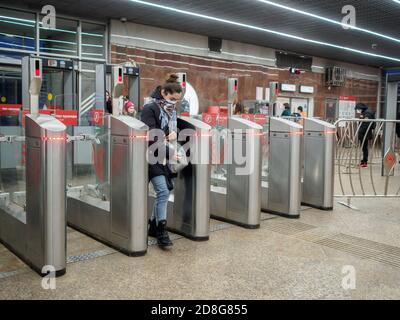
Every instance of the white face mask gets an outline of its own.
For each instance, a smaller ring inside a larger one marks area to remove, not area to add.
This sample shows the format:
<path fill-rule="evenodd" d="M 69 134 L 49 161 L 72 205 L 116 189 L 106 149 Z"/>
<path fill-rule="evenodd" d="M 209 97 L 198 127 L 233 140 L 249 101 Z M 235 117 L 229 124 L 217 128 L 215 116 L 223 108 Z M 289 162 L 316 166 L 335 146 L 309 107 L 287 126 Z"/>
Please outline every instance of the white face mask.
<path fill-rule="evenodd" d="M 166 102 L 171 105 L 175 106 L 176 105 L 178 101 L 173 101 L 165 99 Z"/>

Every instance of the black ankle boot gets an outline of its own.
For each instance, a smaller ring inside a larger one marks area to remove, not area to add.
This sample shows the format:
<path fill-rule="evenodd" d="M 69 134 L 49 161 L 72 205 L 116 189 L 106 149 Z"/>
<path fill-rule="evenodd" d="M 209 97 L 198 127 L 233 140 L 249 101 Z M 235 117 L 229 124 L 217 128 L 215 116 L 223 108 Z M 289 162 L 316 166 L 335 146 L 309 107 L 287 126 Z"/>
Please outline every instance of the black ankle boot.
<path fill-rule="evenodd" d="M 169 237 L 169 235 L 166 229 L 167 225 L 167 221 L 165 220 L 161 221 L 160 221 L 157 228 L 157 241 L 159 246 L 162 247 L 170 247 L 173 245 Z"/>
<path fill-rule="evenodd" d="M 157 238 L 157 228 L 156 219 L 152 219 L 154 220 L 149 220 L 148 225 L 148 236 L 150 237 Z"/>

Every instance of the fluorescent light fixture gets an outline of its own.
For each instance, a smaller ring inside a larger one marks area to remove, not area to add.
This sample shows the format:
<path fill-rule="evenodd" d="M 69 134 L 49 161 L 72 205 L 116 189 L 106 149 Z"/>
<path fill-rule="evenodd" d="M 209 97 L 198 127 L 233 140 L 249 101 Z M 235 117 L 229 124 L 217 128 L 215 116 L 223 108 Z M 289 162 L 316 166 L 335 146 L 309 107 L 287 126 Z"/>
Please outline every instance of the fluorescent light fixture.
<path fill-rule="evenodd" d="M 306 38 L 269 29 L 259 27 L 252 25 L 237 22 L 197 13 L 179 9 L 157 4 L 139 0 L 130 0 L 128 1 L 146 6 L 161 9 L 168 11 L 213 21 L 219 22 L 244 28 L 258 31 L 292 39 L 328 47 L 332 48 L 339 49 L 346 51 L 360 54 L 372 57 L 380 58 L 397 62 L 400 62 L 400 58 L 398 58 L 382 55 L 377 54 L 356 49 L 316 40 Z"/>
<path fill-rule="evenodd" d="M 57 48 L 53 48 L 41 47 L 40 50 L 51 51 L 67 52 L 76 53 L 76 50 L 61 49 Z"/>
<path fill-rule="evenodd" d="M 359 31 L 390 40 L 395 42 L 400 43 L 400 39 L 395 38 L 381 33 L 376 32 L 366 29 L 355 26 L 352 26 L 348 24 L 343 23 L 339 21 L 334 20 L 315 14 L 300 10 L 287 6 L 270 1 L 264 0 L 252 0 L 257 2 L 261 2 L 265 4 L 273 6 L 300 14 L 304 15 L 324 21 L 333 24 L 339 25 L 351 29 Z M 399 3 L 400 3 L 400 0 L 392 0 Z"/>
<path fill-rule="evenodd" d="M 81 32 L 82 35 L 88 36 L 99 37 L 103 38 L 104 36 L 105 35 L 99 34 L 94 34 L 85 32 Z"/>
<path fill-rule="evenodd" d="M 0 32 L 0 35 L 3 35 L 7 37 L 18 38 L 33 40 L 36 38 L 32 37 L 24 36 L 19 35 L 11 34 Z"/>
<path fill-rule="evenodd" d="M 6 23 L 10 24 L 19 25 L 25 26 L 33 28 L 35 27 L 35 25 L 31 25 L 26 23 L 16 22 L 6 20 L 2 19 L 0 19 L 0 22 Z"/>
<path fill-rule="evenodd" d="M 33 20 L 19 18 L 15 18 L 13 17 L 0 15 L 1 20 L 2 19 L 6 19 L 16 21 L 30 23 L 34 25 L 36 22 Z"/>
<path fill-rule="evenodd" d="M 399 4 L 400 4 L 400 0 L 391 0 L 393 1 Z"/>
<path fill-rule="evenodd" d="M 34 47 L 30 46 L 22 45 L 18 44 L 14 44 L 0 41 L 0 45 L 12 46 L 16 47 L 25 48 L 31 49 L 35 49 Z"/>

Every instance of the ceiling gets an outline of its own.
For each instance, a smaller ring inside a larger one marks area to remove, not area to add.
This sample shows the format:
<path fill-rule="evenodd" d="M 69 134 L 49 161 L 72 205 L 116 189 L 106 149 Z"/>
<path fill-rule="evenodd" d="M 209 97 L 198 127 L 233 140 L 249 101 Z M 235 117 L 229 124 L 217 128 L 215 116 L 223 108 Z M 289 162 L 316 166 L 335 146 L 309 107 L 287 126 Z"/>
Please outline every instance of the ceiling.
<path fill-rule="evenodd" d="M 344 5 L 353 5 L 356 9 L 357 27 L 366 29 L 399 39 L 397 42 L 356 30 L 344 30 L 342 26 L 333 24 L 308 16 L 252 0 L 153 0 L 145 1 L 157 4 L 254 26 L 317 41 L 399 59 L 394 61 L 380 57 L 370 56 L 346 50 L 290 38 L 280 35 L 228 24 L 148 6 L 127 0 L 13 0 L 10 5 L 37 10 L 48 3 L 55 6 L 58 13 L 72 16 L 105 21 L 112 18 L 118 19 L 125 17 L 132 22 L 242 42 L 319 57 L 379 67 L 391 67 L 400 66 L 400 3 L 388 0 L 270 0 L 276 3 L 334 20 L 339 22 L 343 17 L 341 12 Z M 378 45 L 374 50 L 373 44 Z"/>

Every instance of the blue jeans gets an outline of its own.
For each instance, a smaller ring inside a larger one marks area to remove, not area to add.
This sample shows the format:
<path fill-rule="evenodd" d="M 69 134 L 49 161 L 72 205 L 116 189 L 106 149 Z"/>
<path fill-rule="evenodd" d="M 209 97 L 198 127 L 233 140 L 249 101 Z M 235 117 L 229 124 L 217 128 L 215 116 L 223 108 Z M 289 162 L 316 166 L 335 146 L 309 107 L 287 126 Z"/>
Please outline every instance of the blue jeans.
<path fill-rule="evenodd" d="M 170 195 L 170 191 L 168 188 L 165 176 L 157 176 L 152 179 L 151 182 L 153 186 L 154 190 L 156 194 L 156 199 L 154 204 L 153 211 L 151 219 L 152 220 L 156 217 L 157 226 L 160 221 L 167 220 L 167 208 Z"/>

